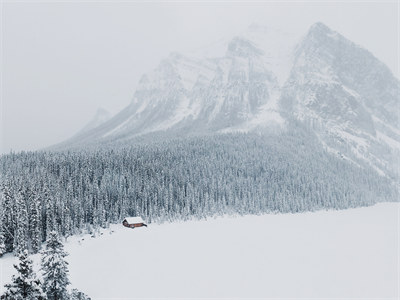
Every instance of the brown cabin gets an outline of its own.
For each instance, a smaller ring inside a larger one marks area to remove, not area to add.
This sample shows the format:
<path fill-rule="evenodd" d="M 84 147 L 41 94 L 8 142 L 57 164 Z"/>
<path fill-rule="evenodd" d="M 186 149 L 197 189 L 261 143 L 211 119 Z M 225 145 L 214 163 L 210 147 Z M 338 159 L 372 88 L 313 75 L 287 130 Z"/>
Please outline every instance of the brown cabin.
<path fill-rule="evenodd" d="M 147 225 L 146 225 L 141 217 L 128 217 L 124 219 L 122 223 L 125 227 L 133 228 L 137 227 L 141 227 L 143 226 L 147 227 Z"/>

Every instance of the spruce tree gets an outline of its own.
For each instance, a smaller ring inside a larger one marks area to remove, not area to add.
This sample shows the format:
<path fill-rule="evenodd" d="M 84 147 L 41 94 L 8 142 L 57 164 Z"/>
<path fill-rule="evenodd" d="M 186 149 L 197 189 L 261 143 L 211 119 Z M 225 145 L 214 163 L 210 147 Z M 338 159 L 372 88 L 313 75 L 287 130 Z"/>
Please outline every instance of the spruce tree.
<path fill-rule="evenodd" d="M 41 230 L 40 209 L 40 203 L 39 199 L 33 199 L 35 200 L 31 203 L 30 218 L 29 227 L 30 231 L 31 247 L 31 249 L 33 253 L 37 253 L 40 249 L 42 243 Z"/>
<path fill-rule="evenodd" d="M 44 290 L 49 300 L 61 300 L 68 299 L 69 295 L 68 294 L 67 287 L 70 283 L 68 277 L 68 262 L 64 259 L 68 255 L 64 250 L 63 245 L 59 236 L 55 231 L 51 231 L 48 235 L 48 237 L 45 250 L 42 253 L 42 260 L 41 262 L 44 282 L 43 283 Z"/>
<path fill-rule="evenodd" d="M 28 215 L 22 191 L 17 192 L 16 200 L 17 218 L 16 227 L 14 235 L 13 248 L 14 254 L 18 255 L 23 251 L 28 249 L 28 237 L 27 233 L 28 223 Z"/>
<path fill-rule="evenodd" d="M 14 221 L 16 213 L 14 208 L 15 206 L 15 197 L 14 192 L 12 189 L 12 185 L 10 181 L 2 182 L 1 192 L 0 203 L 2 223 L 2 227 L 3 231 L 5 247 L 6 247 L 6 252 L 12 251 L 13 249 L 14 233 Z"/>
<path fill-rule="evenodd" d="M 2 257 L 7 251 L 5 240 L 4 230 L 3 217 L 3 209 L 0 205 L 0 257 Z"/>
<path fill-rule="evenodd" d="M 70 300 L 90 300 L 92 299 L 85 294 L 76 289 L 74 289 L 71 291 Z"/>
<path fill-rule="evenodd" d="M 14 267 L 17 271 L 17 275 L 13 275 L 11 284 L 5 284 L 5 293 L 1 297 L 1 299 L 8 300 L 42 300 L 46 299 L 46 298 L 42 290 L 40 281 L 37 278 L 33 270 L 32 265 L 32 260 L 28 256 L 27 250 L 23 250 L 19 255 L 19 261 L 18 265 L 14 265 Z"/>
<path fill-rule="evenodd" d="M 2 228 L 1 223 L 0 225 L 0 257 L 2 257 L 7 251 L 5 243 L 5 238 Z"/>

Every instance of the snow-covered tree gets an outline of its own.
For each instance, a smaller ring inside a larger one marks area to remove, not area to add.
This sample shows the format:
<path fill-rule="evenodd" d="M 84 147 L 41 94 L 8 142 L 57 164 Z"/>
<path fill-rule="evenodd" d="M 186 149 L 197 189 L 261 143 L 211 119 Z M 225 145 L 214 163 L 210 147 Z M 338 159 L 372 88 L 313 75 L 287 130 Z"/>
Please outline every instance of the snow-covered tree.
<path fill-rule="evenodd" d="M 2 257 L 3 254 L 7 252 L 5 241 L 4 228 L 4 223 L 3 225 L 4 220 L 3 215 L 3 208 L 0 204 L 0 257 Z M 0 195 L 1 198 L 3 196 L 1 195 Z"/>
<path fill-rule="evenodd" d="M 32 201 L 30 211 L 30 223 L 29 221 L 30 236 L 31 244 L 30 242 L 32 253 L 36 253 L 40 250 L 42 242 L 41 233 L 40 209 L 40 200 L 36 198 Z"/>
<path fill-rule="evenodd" d="M 14 220 L 16 216 L 15 209 L 14 210 L 15 204 L 15 200 L 12 182 L 9 180 L 3 182 L 0 190 L 1 198 L 0 196 L 1 218 L 2 218 L 1 222 L 4 240 L 5 246 L 7 252 L 12 251 L 13 247 L 14 235 Z"/>
<path fill-rule="evenodd" d="M 1 224 L 0 225 L 0 257 L 2 257 L 2 255 L 6 253 L 6 250 L 5 239 Z"/>
<path fill-rule="evenodd" d="M 76 289 L 74 289 L 71 291 L 70 300 L 89 300 L 92 299 L 85 294 Z"/>
<path fill-rule="evenodd" d="M 21 252 L 28 249 L 28 237 L 27 233 L 28 223 L 28 214 L 23 192 L 21 190 L 17 192 L 16 199 L 16 203 L 17 215 L 15 227 L 16 227 L 14 235 L 13 248 L 14 253 L 18 255 Z"/>
<path fill-rule="evenodd" d="M 32 265 L 32 260 L 28 256 L 28 252 L 29 251 L 25 250 L 19 253 L 19 260 L 18 264 L 14 266 L 17 271 L 17 275 L 13 275 L 11 284 L 5 284 L 5 293 L 1 297 L 1 299 L 8 300 L 42 300 L 46 299 L 46 297 L 42 290 L 40 281 L 36 276 L 33 270 Z"/>
<path fill-rule="evenodd" d="M 64 259 L 68 254 L 64 250 L 63 245 L 59 236 L 54 230 L 48 234 L 48 238 L 46 242 L 46 248 L 42 252 L 41 269 L 43 273 L 43 288 L 49 300 L 61 300 L 68 299 L 68 294 L 67 287 L 70 283 L 68 277 L 68 262 Z"/>

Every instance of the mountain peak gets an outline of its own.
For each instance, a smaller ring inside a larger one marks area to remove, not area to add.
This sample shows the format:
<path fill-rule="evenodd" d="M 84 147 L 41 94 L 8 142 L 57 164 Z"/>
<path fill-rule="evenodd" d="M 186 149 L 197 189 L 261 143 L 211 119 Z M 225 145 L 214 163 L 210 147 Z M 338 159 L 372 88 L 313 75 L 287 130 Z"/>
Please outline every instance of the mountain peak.
<path fill-rule="evenodd" d="M 339 39 L 337 38 L 341 35 L 334 31 L 324 24 L 320 22 L 316 22 L 318 23 L 313 24 L 308 31 L 306 38 L 314 40 L 319 40 L 317 41 L 325 40 L 328 38 Z"/>
<path fill-rule="evenodd" d="M 297 55 L 305 50 L 308 51 L 311 49 L 315 49 L 310 52 L 315 51 L 323 52 L 326 51 L 331 52 L 344 47 L 339 44 L 343 44 L 353 45 L 353 43 L 348 40 L 337 32 L 332 30 L 327 26 L 321 22 L 317 22 L 310 27 L 306 34 L 297 46 L 296 51 Z"/>
<path fill-rule="evenodd" d="M 312 32 L 327 33 L 331 33 L 332 31 L 328 26 L 321 22 L 316 22 L 310 27 L 309 32 L 309 33 Z"/>

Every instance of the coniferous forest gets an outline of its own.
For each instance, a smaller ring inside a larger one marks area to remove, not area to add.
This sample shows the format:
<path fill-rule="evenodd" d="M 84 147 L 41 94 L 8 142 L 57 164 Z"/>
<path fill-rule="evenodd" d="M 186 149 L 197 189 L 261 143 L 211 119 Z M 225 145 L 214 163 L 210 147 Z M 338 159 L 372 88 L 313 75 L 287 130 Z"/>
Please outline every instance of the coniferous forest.
<path fill-rule="evenodd" d="M 393 180 L 378 175 L 373 169 L 348 162 L 323 150 L 316 138 L 297 131 L 289 131 L 280 135 L 231 134 L 152 141 L 82 150 L 44 151 L 12 153 L 0 157 L 1 191 L 1 214 L 0 249 L 2 253 L 9 252 L 19 253 L 26 248 L 32 253 L 37 253 L 50 232 L 55 231 L 65 237 L 85 232 L 95 235 L 98 229 L 122 221 L 124 217 L 140 215 L 149 223 L 232 214 L 292 213 L 325 209 L 340 209 L 370 205 L 382 201 L 397 201 L 397 191 Z"/>

